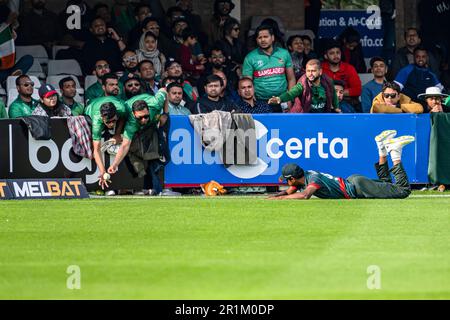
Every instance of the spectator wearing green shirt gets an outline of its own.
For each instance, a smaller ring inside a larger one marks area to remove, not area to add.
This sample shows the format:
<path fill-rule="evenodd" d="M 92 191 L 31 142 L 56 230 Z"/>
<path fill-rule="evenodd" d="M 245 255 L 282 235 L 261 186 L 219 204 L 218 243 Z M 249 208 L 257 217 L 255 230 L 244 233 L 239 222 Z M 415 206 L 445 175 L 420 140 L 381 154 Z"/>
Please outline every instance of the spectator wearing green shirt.
<path fill-rule="evenodd" d="M 128 115 L 125 104 L 120 99 L 116 98 L 119 93 L 119 86 L 118 77 L 114 74 L 110 74 L 103 75 L 102 80 L 102 87 L 104 92 L 104 96 L 95 99 L 91 101 L 85 110 L 85 114 L 91 118 L 92 122 L 93 155 L 100 172 L 100 185 L 104 188 L 106 182 L 103 178 L 103 174 L 106 172 L 101 154 L 101 140 L 103 132 L 106 128 L 111 129 L 115 127 L 113 139 L 115 139 L 116 144 L 119 144 L 123 141 L 121 135 Z M 114 107 L 114 112 L 110 111 L 106 112 L 102 111 L 105 106 L 112 104 Z"/>
<path fill-rule="evenodd" d="M 10 105 L 9 110 L 9 119 L 31 116 L 33 111 L 39 105 L 39 101 L 32 98 L 33 91 L 34 87 L 34 82 L 26 75 L 21 75 L 15 80 L 16 85 L 19 95 L 17 99 Z"/>
<path fill-rule="evenodd" d="M 76 95 L 77 90 L 75 81 L 72 77 L 68 76 L 60 80 L 59 85 L 61 92 L 60 103 L 70 109 L 73 116 L 78 116 L 84 114 L 84 107 L 82 104 L 75 101 L 74 98 Z"/>
<path fill-rule="evenodd" d="M 114 161 L 108 169 L 108 174 L 113 174 L 117 172 L 119 164 L 120 164 L 128 153 L 135 134 L 142 129 L 155 123 L 156 120 L 161 111 L 161 105 L 154 102 L 155 103 L 150 104 L 143 100 L 135 100 L 129 109 L 129 116 L 125 128 L 123 141 L 115 158 Z M 162 168 L 157 159 L 149 161 L 148 166 L 147 175 L 151 176 L 153 189 L 156 194 L 159 194 L 162 190 L 161 183 L 158 176 L 157 168 Z M 164 87 L 158 91 L 158 94 L 162 94 L 165 96 L 167 93 Z"/>
<path fill-rule="evenodd" d="M 258 47 L 249 53 L 244 60 L 242 75 L 253 79 L 256 99 L 266 101 L 274 96 L 279 96 L 288 89 L 294 87 L 296 82 L 291 57 L 287 50 L 274 45 L 275 39 L 273 29 L 268 26 L 262 25 L 257 28 L 255 34 L 257 45 Z M 277 105 L 272 106 L 274 112 L 282 112 L 281 106 Z"/>
<path fill-rule="evenodd" d="M 93 84 L 86 89 L 85 96 L 86 105 L 88 105 L 89 104 L 91 100 L 95 99 L 95 98 L 103 96 L 104 92 L 102 86 L 102 77 L 106 74 L 112 73 L 111 72 L 111 71 L 109 63 L 105 60 L 98 60 L 95 64 L 95 68 L 92 73 L 94 75 L 97 77 L 97 83 Z"/>
<path fill-rule="evenodd" d="M 4 100 L 0 98 L 0 119 L 4 119 L 8 118 L 8 115 L 6 111 L 5 105 L 3 101 Z"/>
<path fill-rule="evenodd" d="M 320 61 L 316 59 L 311 59 L 306 65 L 306 73 L 302 76 L 294 87 L 281 95 L 270 98 L 268 102 L 270 104 L 278 104 L 283 102 L 292 101 L 298 97 L 294 105 L 290 110 L 291 113 L 329 113 L 339 109 L 339 101 L 331 79 L 322 73 L 322 69 Z"/>

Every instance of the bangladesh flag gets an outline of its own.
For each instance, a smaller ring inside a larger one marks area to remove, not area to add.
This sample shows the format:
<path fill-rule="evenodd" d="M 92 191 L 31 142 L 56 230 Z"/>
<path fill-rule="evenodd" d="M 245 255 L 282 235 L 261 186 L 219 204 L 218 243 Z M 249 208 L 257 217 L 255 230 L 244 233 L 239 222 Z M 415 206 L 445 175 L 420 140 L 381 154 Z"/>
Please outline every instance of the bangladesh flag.
<path fill-rule="evenodd" d="M 15 49 L 14 42 L 10 26 L 4 26 L 0 28 L 0 70 L 5 70 L 10 68 L 14 66 L 15 60 Z"/>

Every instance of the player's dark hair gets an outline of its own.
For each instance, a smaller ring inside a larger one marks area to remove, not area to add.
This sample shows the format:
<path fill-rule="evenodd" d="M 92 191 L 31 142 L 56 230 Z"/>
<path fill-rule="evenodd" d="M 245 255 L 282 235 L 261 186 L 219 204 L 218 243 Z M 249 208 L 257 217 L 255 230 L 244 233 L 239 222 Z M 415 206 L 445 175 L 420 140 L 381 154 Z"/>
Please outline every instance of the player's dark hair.
<path fill-rule="evenodd" d="M 106 118 L 108 120 L 114 118 L 117 114 L 117 110 L 115 106 L 112 102 L 106 102 L 102 104 L 100 108 L 100 112 L 101 116 Z"/>
<path fill-rule="evenodd" d="M 142 111 L 148 109 L 148 107 L 147 103 L 143 100 L 136 100 L 132 105 L 132 110 L 133 112 Z"/>

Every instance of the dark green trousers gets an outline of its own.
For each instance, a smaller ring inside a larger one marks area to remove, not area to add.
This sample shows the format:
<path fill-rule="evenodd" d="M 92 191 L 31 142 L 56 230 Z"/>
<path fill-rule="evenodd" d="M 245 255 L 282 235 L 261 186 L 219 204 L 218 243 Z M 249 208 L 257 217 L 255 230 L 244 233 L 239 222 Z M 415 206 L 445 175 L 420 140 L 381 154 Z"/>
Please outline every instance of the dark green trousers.
<path fill-rule="evenodd" d="M 355 186 L 356 193 L 358 198 L 396 199 L 408 197 L 411 191 L 407 175 L 401 163 L 398 164 L 389 170 L 388 164 L 379 165 L 377 162 L 375 166 L 379 180 L 373 180 L 363 176 L 355 174 L 346 179 Z M 395 183 L 392 182 L 391 172 L 394 175 Z"/>

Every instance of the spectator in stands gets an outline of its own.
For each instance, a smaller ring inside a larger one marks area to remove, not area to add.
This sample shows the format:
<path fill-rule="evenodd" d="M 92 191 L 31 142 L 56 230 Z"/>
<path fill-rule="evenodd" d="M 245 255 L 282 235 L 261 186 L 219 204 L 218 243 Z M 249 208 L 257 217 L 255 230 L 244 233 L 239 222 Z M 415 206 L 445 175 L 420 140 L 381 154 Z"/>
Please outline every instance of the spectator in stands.
<path fill-rule="evenodd" d="M 121 51 L 125 49 L 125 44 L 120 36 L 111 28 L 107 28 L 105 22 L 102 18 L 96 17 L 91 23 L 90 30 L 91 34 L 82 49 L 83 69 L 86 75 L 94 68 L 96 61 L 108 57 L 109 64 L 112 72 L 122 70 L 121 61 Z"/>
<path fill-rule="evenodd" d="M 15 29 L 17 26 L 17 13 L 11 11 L 6 3 L 2 5 L 0 2 L 0 11 L 2 14 L 0 17 L 0 28 L 2 35 L 0 42 L 0 46 L 2 49 L 0 53 L 0 84 L 4 84 L 9 76 L 18 76 L 27 72 L 33 64 L 34 60 L 31 55 L 25 55 L 16 61 L 14 60 L 15 56 L 15 47 L 14 42 L 17 36 Z"/>
<path fill-rule="evenodd" d="M 322 7 L 322 0 L 305 0 L 304 4 L 305 10 L 305 29 L 308 29 L 312 31 L 317 36 L 318 36 L 318 32 L 320 19 L 320 15 Z"/>
<path fill-rule="evenodd" d="M 234 88 L 229 85 L 228 79 L 226 75 L 223 71 L 219 70 L 217 70 L 213 72 L 213 74 L 219 76 L 222 80 L 224 85 L 223 86 L 222 91 L 220 96 L 226 100 L 228 100 L 235 103 L 240 100 L 239 96 L 237 92 Z"/>
<path fill-rule="evenodd" d="M 188 22 L 189 25 L 194 31 L 197 35 L 199 39 L 199 43 L 204 47 L 208 42 L 208 36 L 203 30 L 202 20 L 200 15 L 193 13 L 193 0 L 177 0 L 175 5 L 182 10 L 183 15 Z"/>
<path fill-rule="evenodd" d="M 262 26 L 266 26 L 270 27 L 273 31 L 274 39 L 274 43 L 273 45 L 281 48 L 285 48 L 284 34 L 281 30 L 279 24 L 278 26 L 278 22 L 271 18 L 267 18 L 262 21 L 260 25 Z"/>
<path fill-rule="evenodd" d="M 72 115 L 70 108 L 67 107 L 59 102 L 59 98 L 58 94 L 56 90 L 52 85 L 48 84 L 43 84 L 39 89 L 39 95 L 41 100 L 37 107 L 33 110 L 32 115 L 51 117 L 67 117 Z"/>
<path fill-rule="evenodd" d="M 226 56 L 227 60 L 236 65 L 241 66 L 245 58 L 246 51 L 245 46 L 239 38 L 240 32 L 240 25 L 238 21 L 234 18 L 230 18 L 225 21 L 224 27 L 224 38 L 220 40 L 216 43 L 216 47 L 220 48 L 225 56 Z"/>
<path fill-rule="evenodd" d="M 178 83 L 174 82 L 167 85 L 168 99 L 168 105 L 169 115 L 190 115 L 191 112 L 183 98 L 183 87 Z"/>
<path fill-rule="evenodd" d="M 19 17 L 19 24 L 20 22 L 18 44 L 23 45 L 44 45 L 48 52 L 51 53 L 51 47 L 61 38 L 62 34 L 58 24 L 58 18 L 56 14 L 46 9 L 46 0 L 31 0 L 32 9 L 24 15 Z"/>
<path fill-rule="evenodd" d="M 84 105 L 80 103 L 75 101 L 74 97 L 76 96 L 77 92 L 76 81 L 71 77 L 69 76 L 64 78 L 59 81 L 59 87 L 61 91 L 60 104 L 66 107 L 71 110 L 71 114 L 74 116 L 78 116 L 84 114 Z"/>
<path fill-rule="evenodd" d="M 124 73 L 122 77 L 120 78 L 120 82 L 122 83 L 127 79 L 130 74 L 137 74 L 138 72 L 138 57 L 134 51 L 130 49 L 125 49 L 122 53 L 122 64 L 124 68 Z"/>
<path fill-rule="evenodd" d="M 205 69 L 204 65 L 207 61 L 205 57 L 199 60 L 195 58 L 191 49 L 197 42 L 197 37 L 191 28 L 185 28 L 182 33 L 183 43 L 178 47 L 177 52 L 177 58 L 180 62 L 185 74 L 188 79 L 198 80 L 201 75 Z"/>
<path fill-rule="evenodd" d="M 142 30 L 144 27 L 144 21 L 152 16 L 151 8 L 149 4 L 144 2 L 141 2 L 135 7 L 134 12 L 136 23 L 134 27 L 129 31 L 127 41 L 128 47 L 137 48 L 138 46 L 139 40 L 142 34 Z M 158 24 L 156 18 L 153 18 L 157 25 Z M 159 28 L 158 31 L 159 34 Z M 150 31 L 152 30 L 147 30 Z"/>
<path fill-rule="evenodd" d="M 113 23 L 119 35 L 121 35 L 127 38 L 129 32 L 135 27 L 136 23 L 135 16 L 135 12 L 133 6 L 126 0 L 114 0 L 112 7 L 111 13 Z"/>
<path fill-rule="evenodd" d="M 8 114 L 6 110 L 5 103 L 4 104 L 3 99 L 0 99 L 0 119 L 4 119 L 8 118 Z"/>
<path fill-rule="evenodd" d="M 127 100 L 132 98 L 133 97 L 144 93 L 140 79 L 137 75 L 131 74 L 129 74 L 126 79 L 125 78 L 123 83 L 124 89 L 124 93 Z"/>
<path fill-rule="evenodd" d="M 210 39 L 210 43 L 215 43 L 223 38 L 224 34 L 224 25 L 226 21 L 230 18 L 230 14 L 232 10 L 233 10 L 235 6 L 232 0 L 215 0 L 214 5 L 214 9 L 213 16 L 210 22 L 210 35 L 209 33 Z"/>
<path fill-rule="evenodd" d="M 290 55 L 287 50 L 274 45 L 275 37 L 272 29 L 267 26 L 259 26 L 255 32 L 256 40 L 258 47 L 249 53 L 244 60 L 242 75 L 253 79 L 256 96 L 258 100 L 266 101 L 274 96 L 278 96 L 295 85 L 295 76 Z M 272 106 L 274 112 L 282 112 L 281 105 Z"/>
<path fill-rule="evenodd" d="M 87 105 L 95 98 L 102 96 L 104 92 L 103 93 L 102 84 L 102 77 L 107 74 L 111 73 L 110 65 L 109 64 L 106 60 L 102 59 L 99 60 L 95 62 L 95 66 L 92 72 L 97 78 L 97 82 L 88 87 L 85 92 L 85 100 Z"/>
<path fill-rule="evenodd" d="M 172 24 L 172 31 L 171 36 L 167 45 L 168 46 L 163 49 L 164 54 L 168 57 L 176 58 L 177 57 L 178 49 L 182 44 L 183 43 L 182 34 L 183 30 L 187 28 L 188 28 L 188 24 L 186 20 L 184 19 L 176 19 Z"/>
<path fill-rule="evenodd" d="M 85 110 L 85 114 L 91 118 L 92 126 L 93 152 L 94 158 L 100 173 L 99 177 L 100 181 L 100 185 L 104 188 L 106 182 L 103 178 L 103 174 L 106 172 L 101 153 L 101 140 L 103 136 L 107 141 L 110 137 L 108 130 L 104 133 L 105 129 L 114 130 L 113 138 L 116 144 L 119 144 L 123 141 L 121 135 L 128 115 L 127 113 L 127 109 L 122 101 L 117 98 L 119 91 L 119 86 L 118 77 L 114 74 L 109 74 L 103 75 L 102 80 L 104 96 L 93 99 L 88 105 Z"/>
<path fill-rule="evenodd" d="M 34 86 L 34 82 L 30 79 L 28 75 L 22 75 L 17 77 L 15 81 L 17 90 L 19 95 L 18 95 L 17 99 L 13 101 L 9 108 L 9 118 L 18 118 L 23 117 L 30 116 L 39 103 L 39 102 L 32 97 Z"/>
<path fill-rule="evenodd" d="M 102 3 L 100 2 L 94 6 L 93 11 L 94 12 L 93 16 L 102 18 L 105 22 L 106 26 L 109 28 L 113 28 L 115 27 L 112 19 L 111 11 L 109 7 L 106 3 Z"/>
<path fill-rule="evenodd" d="M 180 63 L 175 60 L 176 59 L 171 58 L 167 60 L 165 67 L 166 73 L 165 77 L 169 78 L 173 81 L 177 82 L 183 86 L 184 98 L 187 102 L 197 102 L 198 94 L 190 82 L 184 79 L 183 74 L 183 70 Z"/>
<path fill-rule="evenodd" d="M 200 97 L 194 108 L 193 113 L 199 114 L 202 113 L 208 113 L 216 110 L 230 112 L 234 111 L 237 109 L 236 105 L 229 100 L 221 97 L 221 93 L 223 89 L 224 85 L 223 80 L 219 76 L 215 75 L 211 75 L 207 77 L 205 88 L 206 96 Z"/>
<path fill-rule="evenodd" d="M 156 105 L 149 105 L 149 103 L 143 100 L 136 100 L 128 109 L 127 121 L 124 132 L 124 139 L 114 160 L 110 167 L 108 169 L 108 173 L 113 174 L 117 172 L 119 164 L 121 163 L 130 150 L 132 143 L 138 132 L 145 134 L 152 135 L 156 134 L 155 130 L 151 127 L 156 128 L 155 124 L 161 111 L 161 107 Z M 153 191 L 151 195 L 159 195 L 162 191 L 162 183 L 158 176 L 161 166 L 158 158 L 144 161 L 147 162 L 147 168 L 145 171 L 145 165 L 141 163 L 138 165 L 134 165 L 135 161 L 133 160 L 133 165 L 136 171 L 138 166 L 142 167 L 137 174 L 141 177 L 145 175 L 151 178 L 151 182 Z"/>
<path fill-rule="evenodd" d="M 386 82 L 383 86 L 382 92 L 375 97 L 370 113 L 417 113 L 415 114 L 423 113 L 423 108 L 421 104 L 413 102 L 411 98 L 402 93 L 399 85 L 395 82 Z"/>
<path fill-rule="evenodd" d="M 339 43 L 335 41 L 331 41 L 327 46 L 324 56 L 325 60 L 322 65 L 323 73 L 330 77 L 333 80 L 339 80 L 344 81 L 345 85 L 344 96 L 344 100 L 352 105 L 356 112 L 361 112 L 361 106 L 359 99 L 362 90 L 361 85 L 361 81 L 354 67 L 348 63 L 342 61 L 341 49 Z"/>
<path fill-rule="evenodd" d="M 239 80 L 238 85 L 238 89 L 239 95 L 241 99 L 237 104 L 238 109 L 243 113 L 257 114 L 266 113 L 272 113 L 272 108 L 265 102 L 260 100 L 256 100 L 254 87 L 252 78 L 244 77 Z"/>
<path fill-rule="evenodd" d="M 304 70 L 307 60 L 306 56 L 304 52 L 304 48 L 303 41 L 300 35 L 293 35 L 288 38 L 286 44 L 291 56 L 294 72 L 296 80 L 297 80 L 304 74 Z"/>
<path fill-rule="evenodd" d="M 428 59 L 428 51 L 424 48 L 419 46 L 414 49 L 414 64 L 408 65 L 400 70 L 395 78 L 395 82 L 399 84 L 403 93 L 412 99 L 417 102 L 422 102 L 417 98 L 420 93 L 425 92 L 426 88 L 436 86 L 444 89 L 437 76 L 437 75 L 432 72 L 427 63 Z"/>
<path fill-rule="evenodd" d="M 373 100 L 382 90 L 383 85 L 386 80 L 386 76 L 388 68 L 383 58 L 379 57 L 373 57 L 370 62 L 371 71 L 374 76 L 374 79 L 364 85 L 362 89 L 361 100 L 362 108 L 362 112 L 369 113 L 372 105 Z"/>
<path fill-rule="evenodd" d="M 210 54 L 207 64 L 205 64 L 205 71 L 197 82 L 197 86 L 200 97 L 205 93 L 204 90 L 204 86 L 206 82 L 206 77 L 211 74 L 213 74 L 217 71 L 222 71 L 225 75 L 228 80 L 227 89 L 235 89 L 237 86 L 237 82 L 239 78 L 237 73 L 235 64 L 230 64 L 223 52 L 219 47 L 212 47 Z"/>
<path fill-rule="evenodd" d="M 353 107 L 348 103 L 344 100 L 344 94 L 345 86 L 344 82 L 339 80 L 335 80 L 334 82 L 334 86 L 338 100 L 339 100 L 339 106 L 335 111 L 338 113 L 355 113 L 355 111 Z"/>
<path fill-rule="evenodd" d="M 139 75 L 141 79 L 143 86 L 143 91 L 150 94 L 151 95 L 155 95 L 156 93 L 159 89 L 159 84 L 155 79 L 156 74 L 152 61 L 148 60 L 142 60 L 138 65 Z"/>
<path fill-rule="evenodd" d="M 158 41 L 158 49 L 167 57 L 167 53 L 173 51 L 171 48 L 171 41 L 164 33 L 160 32 L 160 27 L 159 23 L 157 19 L 153 17 L 147 17 L 143 22 L 140 30 L 139 37 L 136 44 L 131 43 L 131 48 L 138 48 L 143 34 L 150 31 L 157 37 Z"/>
<path fill-rule="evenodd" d="M 316 54 L 313 49 L 313 42 L 311 38 L 307 35 L 302 35 L 301 37 L 303 41 L 304 51 L 304 53 L 312 59 L 314 58 L 318 58 Z"/>
<path fill-rule="evenodd" d="M 394 57 L 390 72 L 391 78 L 395 78 L 400 70 L 405 67 L 411 64 L 415 64 L 415 49 L 421 46 L 422 41 L 418 29 L 412 27 L 407 29 L 404 33 L 404 38 L 406 45 L 398 50 Z M 433 53 L 428 53 L 428 60 L 427 64 L 428 66 L 434 74 L 439 75 L 439 62 Z"/>
<path fill-rule="evenodd" d="M 418 98 L 426 101 L 426 105 L 425 112 L 434 113 L 450 112 L 450 100 L 448 94 L 443 94 L 441 88 L 437 87 L 431 87 L 426 89 L 426 92 L 419 95 Z M 445 104 L 444 102 L 445 99 Z"/>
<path fill-rule="evenodd" d="M 294 113 L 329 113 L 339 109 L 339 102 L 331 79 L 325 75 L 322 74 L 323 72 L 320 61 L 316 59 L 311 59 L 306 65 L 306 73 L 301 77 L 296 85 L 288 91 L 279 96 L 275 96 L 269 99 L 268 104 L 279 104 L 283 102 L 293 101 L 297 97 L 294 105 L 289 112 Z"/>
<path fill-rule="evenodd" d="M 358 73 L 367 73 L 367 68 L 365 62 L 361 43 L 360 42 L 360 36 L 359 32 L 352 27 L 348 27 L 343 31 L 339 37 L 342 44 L 342 50 L 341 48 L 342 56 L 342 60 L 350 64 L 355 68 Z"/>
<path fill-rule="evenodd" d="M 142 41 L 140 42 L 140 46 L 136 53 L 138 57 L 138 62 L 145 60 L 150 60 L 153 64 L 154 69 L 156 73 L 156 78 L 160 79 L 164 72 L 164 67 L 166 59 L 163 53 L 158 50 L 158 39 L 151 31 L 147 31 L 142 37 Z"/>
<path fill-rule="evenodd" d="M 183 11 L 180 7 L 176 6 L 171 6 L 166 10 L 165 24 L 162 31 L 165 33 L 168 38 L 172 38 L 173 36 L 173 23 L 177 20 L 181 19 L 185 21 L 188 25 L 188 21 L 187 21 Z"/>

